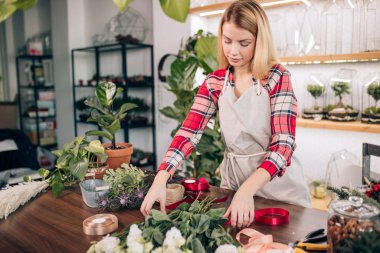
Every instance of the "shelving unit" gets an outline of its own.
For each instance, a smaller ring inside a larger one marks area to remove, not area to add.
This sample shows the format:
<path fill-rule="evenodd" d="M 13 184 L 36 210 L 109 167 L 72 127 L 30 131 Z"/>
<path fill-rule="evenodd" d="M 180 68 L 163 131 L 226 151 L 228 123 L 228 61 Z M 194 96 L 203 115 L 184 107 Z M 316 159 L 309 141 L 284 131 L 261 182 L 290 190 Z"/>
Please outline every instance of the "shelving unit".
<path fill-rule="evenodd" d="M 154 72 L 153 49 L 153 45 L 143 44 L 112 44 L 106 45 L 73 49 L 71 54 L 72 62 L 72 73 L 73 71 L 72 87 L 74 103 L 73 105 L 74 111 L 74 121 L 75 135 L 78 135 L 78 125 L 98 125 L 95 123 L 79 119 L 76 103 L 78 90 L 85 90 L 90 91 L 95 89 L 96 85 L 100 83 L 101 69 L 101 56 L 112 53 L 120 56 L 121 75 L 122 81 L 114 83 L 119 87 L 123 87 L 123 99 L 127 99 L 130 89 L 136 90 L 149 91 L 149 95 L 151 100 L 150 110 L 151 122 L 135 124 L 129 124 L 125 121 L 122 122 L 123 133 L 125 142 L 130 142 L 130 130 L 135 129 L 144 129 L 151 130 L 152 138 L 152 143 L 151 150 L 153 154 L 153 158 L 148 162 L 137 164 L 142 167 L 149 166 L 153 166 L 154 171 L 156 168 L 156 145 L 155 122 L 155 108 L 154 85 Z M 129 51 L 139 51 L 141 50 L 149 50 L 150 66 L 150 77 L 141 81 L 132 83 L 127 81 L 129 77 L 127 62 Z M 76 77 L 76 67 L 75 58 L 81 53 L 94 55 L 95 65 L 95 79 L 91 85 L 84 84 L 80 84 Z"/>
<path fill-rule="evenodd" d="M 28 136 L 34 145 L 43 147 L 49 149 L 57 148 L 56 133 L 56 111 L 54 86 L 54 82 L 52 76 L 52 55 L 43 55 L 37 56 L 21 55 L 16 58 L 17 77 L 18 97 L 18 101 L 20 125 L 21 130 Z"/>
<path fill-rule="evenodd" d="M 309 64 L 332 63 L 336 63 L 359 62 L 373 62 L 380 61 L 380 51 L 375 51 L 373 52 L 365 52 L 348 54 L 326 55 L 315 55 L 305 56 L 283 57 L 280 59 L 282 63 L 289 64 Z"/>
<path fill-rule="evenodd" d="M 318 121 L 300 118 L 297 118 L 297 127 L 312 128 L 324 129 L 331 130 L 354 131 L 358 132 L 379 133 L 380 133 L 380 125 L 373 124 L 369 124 L 361 123 L 360 121 L 346 122 L 337 122 L 333 121 L 325 120 Z"/>
<path fill-rule="evenodd" d="M 214 12 L 216 13 L 212 15 L 220 15 L 221 13 L 217 11 L 220 11 L 226 9 L 233 1 L 229 0 L 231 1 L 227 1 L 220 3 L 213 4 L 202 6 L 191 8 L 189 12 L 191 14 L 198 14 L 208 12 Z M 293 5 L 302 4 L 302 0 L 289 1 L 285 1 L 282 3 L 277 0 L 258 0 L 262 5 L 263 3 L 263 8 L 267 9 L 272 8 L 286 6 Z"/>

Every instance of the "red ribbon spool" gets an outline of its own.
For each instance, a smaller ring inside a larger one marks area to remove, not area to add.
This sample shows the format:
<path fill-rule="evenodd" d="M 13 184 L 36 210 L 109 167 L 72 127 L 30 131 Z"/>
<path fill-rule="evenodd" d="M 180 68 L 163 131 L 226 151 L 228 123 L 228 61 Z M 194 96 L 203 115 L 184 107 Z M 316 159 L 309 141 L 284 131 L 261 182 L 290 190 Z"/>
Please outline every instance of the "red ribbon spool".
<path fill-rule="evenodd" d="M 197 191 L 197 192 L 201 191 L 205 191 L 209 190 L 210 186 L 208 182 L 207 182 L 205 178 L 200 178 L 198 179 L 188 179 L 182 180 L 181 184 L 184 186 L 186 191 Z"/>
<path fill-rule="evenodd" d="M 285 209 L 279 208 L 266 208 L 262 209 L 259 209 L 255 211 L 254 220 L 255 222 L 260 223 L 267 225 L 278 226 L 276 225 L 288 224 L 289 222 L 289 211 Z M 230 225 L 231 224 L 231 220 L 229 220 L 226 224 L 226 225 Z"/>

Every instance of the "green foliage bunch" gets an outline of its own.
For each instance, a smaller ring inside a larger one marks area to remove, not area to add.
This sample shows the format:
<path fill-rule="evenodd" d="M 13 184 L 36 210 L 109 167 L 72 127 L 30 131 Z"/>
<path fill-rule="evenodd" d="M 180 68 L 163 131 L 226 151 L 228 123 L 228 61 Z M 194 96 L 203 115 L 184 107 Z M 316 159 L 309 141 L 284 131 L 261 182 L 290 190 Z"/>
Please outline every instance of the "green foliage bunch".
<path fill-rule="evenodd" d="M 334 92 L 335 96 L 338 97 L 339 97 L 339 101 L 338 106 L 340 107 L 344 107 L 344 104 L 342 103 L 342 99 L 345 94 L 350 94 L 350 83 L 345 81 L 335 81 L 331 87 Z"/>
<path fill-rule="evenodd" d="M 349 238 L 344 240 L 345 245 L 339 246 L 337 247 L 336 252 L 339 253 L 369 253 L 380 252 L 380 235 L 379 231 L 366 229 L 364 232 L 360 233 L 353 239 Z"/>
<path fill-rule="evenodd" d="M 104 176 L 103 179 L 110 187 L 109 191 L 99 200 L 100 207 L 104 209 L 108 209 L 115 210 L 121 208 L 130 209 L 134 209 L 140 206 L 153 180 L 153 175 L 148 174 L 140 169 L 132 165 L 128 164 L 124 164 L 116 170 L 108 170 Z"/>
<path fill-rule="evenodd" d="M 121 122 L 126 116 L 128 111 L 132 109 L 138 107 L 134 104 L 130 103 L 123 103 L 117 111 L 113 109 L 113 105 L 117 95 L 122 93 L 123 89 L 119 87 L 118 89 L 115 84 L 111 82 L 102 82 L 96 87 L 95 92 L 95 96 L 87 98 L 84 103 L 92 109 L 90 116 L 87 121 L 90 122 L 96 122 L 103 130 L 93 130 L 86 132 L 86 135 L 92 136 L 91 135 L 104 137 L 108 139 L 112 142 L 112 149 L 116 149 L 116 145 L 115 136 L 117 132 L 121 129 Z"/>
<path fill-rule="evenodd" d="M 238 246 L 237 242 L 232 237 L 229 233 L 228 230 L 223 227 L 227 220 L 223 216 L 225 212 L 225 208 L 210 209 L 213 199 L 214 198 L 208 197 L 201 201 L 195 200 L 191 205 L 187 203 L 183 203 L 170 213 L 166 214 L 157 210 L 152 209 L 152 215 L 146 218 L 145 222 L 139 225 L 139 227 L 142 231 L 142 236 L 144 237 L 145 241 L 152 242 L 155 248 L 162 245 L 167 231 L 174 227 L 180 230 L 181 234 L 186 241 L 184 247 L 197 253 L 215 252 L 218 246 L 225 244 L 232 244 Z M 128 229 L 118 236 L 125 241 L 128 234 Z M 121 245 L 125 245 L 122 241 Z"/>
<path fill-rule="evenodd" d="M 375 101 L 375 108 L 377 107 L 377 103 L 380 99 L 380 81 L 373 81 L 367 88 L 367 92 Z"/>
<path fill-rule="evenodd" d="M 104 151 L 104 149 L 99 140 L 88 141 L 85 136 L 80 136 L 75 138 L 70 142 L 64 145 L 63 149 L 53 151 L 53 154 L 57 156 L 57 159 L 55 169 L 51 172 L 45 169 L 40 169 L 39 172 L 44 181 L 48 177 L 49 184 L 52 188 L 53 197 L 58 197 L 63 190 L 65 185 L 74 183 L 78 180 L 82 181 L 84 178 L 88 170 L 100 164 L 105 163 L 107 156 Z"/>
<path fill-rule="evenodd" d="M 314 107 L 317 108 L 318 108 L 317 99 L 324 93 L 325 89 L 325 87 L 318 84 L 310 84 L 308 85 L 307 86 L 307 90 L 315 100 L 315 103 Z"/>
<path fill-rule="evenodd" d="M 173 106 L 167 106 L 159 111 L 167 117 L 177 121 L 177 126 L 170 135 L 174 136 L 187 116 L 199 87 L 194 89 L 195 75 L 198 68 L 202 68 L 205 74 L 208 74 L 217 68 L 217 41 L 216 36 L 210 34 L 206 34 L 200 29 L 196 34 L 187 40 L 187 45 L 180 51 L 179 56 L 171 65 L 171 69 L 170 74 L 167 79 L 168 85 L 167 89 L 175 95 L 176 99 Z M 188 159 L 187 176 L 199 177 L 201 176 L 211 181 L 212 184 L 217 184 L 219 179 L 215 175 L 215 171 L 223 159 L 224 151 L 224 146 L 221 140 L 220 127 L 218 117 L 213 117 L 210 121 L 211 123 L 205 129 L 203 136 L 195 149 Z"/>

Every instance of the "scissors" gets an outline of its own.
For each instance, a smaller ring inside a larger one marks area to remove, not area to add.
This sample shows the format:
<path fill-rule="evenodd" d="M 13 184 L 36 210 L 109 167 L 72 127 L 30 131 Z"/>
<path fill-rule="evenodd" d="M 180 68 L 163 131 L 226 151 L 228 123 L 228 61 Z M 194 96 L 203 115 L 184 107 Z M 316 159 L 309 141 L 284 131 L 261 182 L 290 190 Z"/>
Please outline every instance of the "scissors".
<path fill-rule="evenodd" d="M 294 248 L 296 253 L 303 253 L 306 251 L 325 251 L 329 248 L 327 244 L 319 244 L 320 242 L 324 242 L 328 239 L 325 233 L 325 229 L 318 229 L 307 234 L 303 240 L 298 241 L 289 243 L 288 245 Z"/>

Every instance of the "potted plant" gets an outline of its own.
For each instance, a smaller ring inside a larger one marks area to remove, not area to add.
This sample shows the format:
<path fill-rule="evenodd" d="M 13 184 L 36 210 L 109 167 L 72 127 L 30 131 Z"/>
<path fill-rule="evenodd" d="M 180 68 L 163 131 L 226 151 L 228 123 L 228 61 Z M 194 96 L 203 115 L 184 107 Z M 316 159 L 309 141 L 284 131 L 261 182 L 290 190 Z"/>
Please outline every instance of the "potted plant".
<path fill-rule="evenodd" d="M 336 121 L 351 121 L 356 120 L 359 113 L 359 111 L 355 109 L 350 105 L 346 104 L 344 104 L 343 100 L 343 96 L 351 94 L 351 90 L 350 92 L 351 86 L 350 81 L 346 80 L 337 80 L 335 81 L 334 81 L 331 87 L 335 97 L 339 99 L 337 103 L 333 104 L 329 104 L 327 107 L 328 115 L 328 119 Z"/>
<path fill-rule="evenodd" d="M 118 94 L 122 93 L 123 89 L 119 87 L 118 89 L 115 84 L 111 82 L 102 82 L 95 88 L 95 96 L 86 99 L 85 104 L 93 109 L 87 121 L 91 122 L 95 122 L 103 129 L 99 130 L 93 130 L 86 132 L 86 135 L 104 137 L 112 141 L 103 145 L 108 156 L 107 163 L 112 169 L 119 168 L 124 163 L 129 163 L 133 149 L 133 144 L 122 142 L 116 142 L 115 137 L 116 133 L 121 129 L 121 121 L 124 120 L 127 115 L 127 111 L 137 107 L 136 105 L 131 103 L 123 103 L 118 110 L 114 110 L 113 106 L 115 99 Z"/>
<path fill-rule="evenodd" d="M 52 189 L 53 196 L 58 197 L 61 193 L 65 186 L 69 186 L 74 184 L 78 181 L 84 180 L 87 173 L 91 173 L 95 178 L 101 178 L 108 167 L 105 163 L 107 156 L 104 151 L 105 150 L 99 140 L 88 141 L 85 136 L 78 136 L 70 142 L 64 145 L 63 149 L 52 151 L 57 158 L 55 169 L 51 173 L 45 169 L 41 169 L 40 174 L 43 178 L 47 178 L 50 174 L 48 181 Z"/>
<path fill-rule="evenodd" d="M 366 87 L 366 92 L 374 101 L 374 105 L 370 106 L 365 109 L 364 110 L 362 114 L 362 122 L 369 123 L 380 123 L 380 107 L 377 106 L 378 102 L 380 99 L 380 80 L 376 80 L 372 82 Z M 365 99 L 363 96 L 363 104 Z M 371 105 L 370 101 L 368 105 Z"/>
<path fill-rule="evenodd" d="M 308 84 L 307 86 L 307 90 L 309 94 L 313 97 L 314 101 L 313 105 L 310 107 L 304 109 L 303 113 L 303 117 L 308 119 L 311 118 L 315 119 L 318 118 L 322 119 L 324 112 L 323 105 L 319 105 L 318 103 L 318 99 L 322 96 L 325 90 L 325 86 L 318 84 Z"/>
<path fill-rule="evenodd" d="M 85 97 L 84 97 L 75 102 L 77 111 L 78 110 L 79 112 L 80 110 L 79 117 L 80 120 L 85 122 L 89 116 L 91 111 L 91 109 L 84 103 L 87 98 Z"/>

